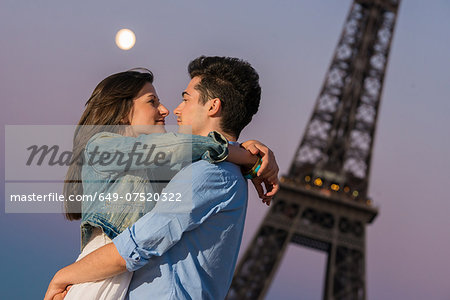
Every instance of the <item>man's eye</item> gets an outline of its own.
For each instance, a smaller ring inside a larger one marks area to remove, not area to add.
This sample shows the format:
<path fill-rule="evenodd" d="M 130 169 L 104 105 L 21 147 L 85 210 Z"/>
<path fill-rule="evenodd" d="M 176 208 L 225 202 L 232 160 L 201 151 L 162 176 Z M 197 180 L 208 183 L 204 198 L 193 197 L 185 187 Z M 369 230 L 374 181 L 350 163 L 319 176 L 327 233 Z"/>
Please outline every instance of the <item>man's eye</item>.
<path fill-rule="evenodd" d="M 150 103 L 154 104 L 155 102 L 155 100 L 151 99 L 147 102 Z"/>

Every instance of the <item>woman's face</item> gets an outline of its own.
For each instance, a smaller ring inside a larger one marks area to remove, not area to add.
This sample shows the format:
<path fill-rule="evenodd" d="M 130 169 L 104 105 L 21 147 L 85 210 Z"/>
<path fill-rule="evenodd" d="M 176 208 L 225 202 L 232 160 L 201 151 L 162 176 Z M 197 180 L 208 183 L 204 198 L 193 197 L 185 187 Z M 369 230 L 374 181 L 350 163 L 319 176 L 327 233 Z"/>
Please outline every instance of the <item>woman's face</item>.
<path fill-rule="evenodd" d="M 133 107 L 130 113 L 131 124 L 134 132 L 138 134 L 160 132 L 164 132 L 165 118 L 169 115 L 169 111 L 160 102 L 154 86 L 150 83 L 146 83 L 133 101 Z M 147 126 L 149 125 L 160 125 L 158 126 Z"/>

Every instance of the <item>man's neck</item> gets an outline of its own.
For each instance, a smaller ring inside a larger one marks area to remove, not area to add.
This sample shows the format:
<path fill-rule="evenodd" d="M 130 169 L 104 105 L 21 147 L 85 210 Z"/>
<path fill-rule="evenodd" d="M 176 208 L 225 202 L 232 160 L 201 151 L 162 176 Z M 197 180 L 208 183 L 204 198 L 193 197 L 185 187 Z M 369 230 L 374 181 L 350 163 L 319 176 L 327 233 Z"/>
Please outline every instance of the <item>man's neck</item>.
<path fill-rule="evenodd" d="M 235 137 L 220 131 L 217 131 L 220 133 L 225 136 L 228 141 L 235 142 L 237 141 L 237 138 Z"/>
<path fill-rule="evenodd" d="M 216 131 L 223 135 L 229 141 L 236 142 L 237 140 L 237 138 L 236 137 L 226 133 L 222 130 L 218 128 L 204 128 L 204 129 L 201 133 L 197 133 L 198 135 L 207 136 L 210 132 L 215 131 Z"/>

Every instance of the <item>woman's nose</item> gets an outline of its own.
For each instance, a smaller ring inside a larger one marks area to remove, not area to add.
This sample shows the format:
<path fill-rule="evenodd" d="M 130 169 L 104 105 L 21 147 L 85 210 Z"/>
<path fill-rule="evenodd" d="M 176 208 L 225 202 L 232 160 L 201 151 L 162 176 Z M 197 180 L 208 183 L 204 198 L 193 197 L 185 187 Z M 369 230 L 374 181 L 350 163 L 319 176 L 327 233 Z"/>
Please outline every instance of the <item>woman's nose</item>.
<path fill-rule="evenodd" d="M 161 104 L 159 107 L 160 114 L 165 117 L 169 115 L 169 111 L 166 107 Z"/>

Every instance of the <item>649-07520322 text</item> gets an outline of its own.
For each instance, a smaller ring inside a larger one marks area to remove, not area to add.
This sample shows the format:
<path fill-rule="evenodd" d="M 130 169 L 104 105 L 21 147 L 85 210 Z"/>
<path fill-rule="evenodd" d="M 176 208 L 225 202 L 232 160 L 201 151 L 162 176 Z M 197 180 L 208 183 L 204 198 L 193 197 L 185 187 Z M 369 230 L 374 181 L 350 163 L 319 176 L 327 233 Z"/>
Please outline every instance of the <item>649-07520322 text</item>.
<path fill-rule="evenodd" d="M 137 193 L 139 192 L 131 193 L 96 193 L 92 194 L 74 195 L 70 195 L 67 200 L 70 201 L 109 201 L 107 202 L 125 200 L 129 202 L 144 202 L 148 201 L 174 202 L 181 202 L 182 197 L 181 193 Z M 64 194 L 54 193 L 41 194 L 34 193 L 30 194 L 10 194 L 10 202 L 45 202 L 66 201 Z"/>

